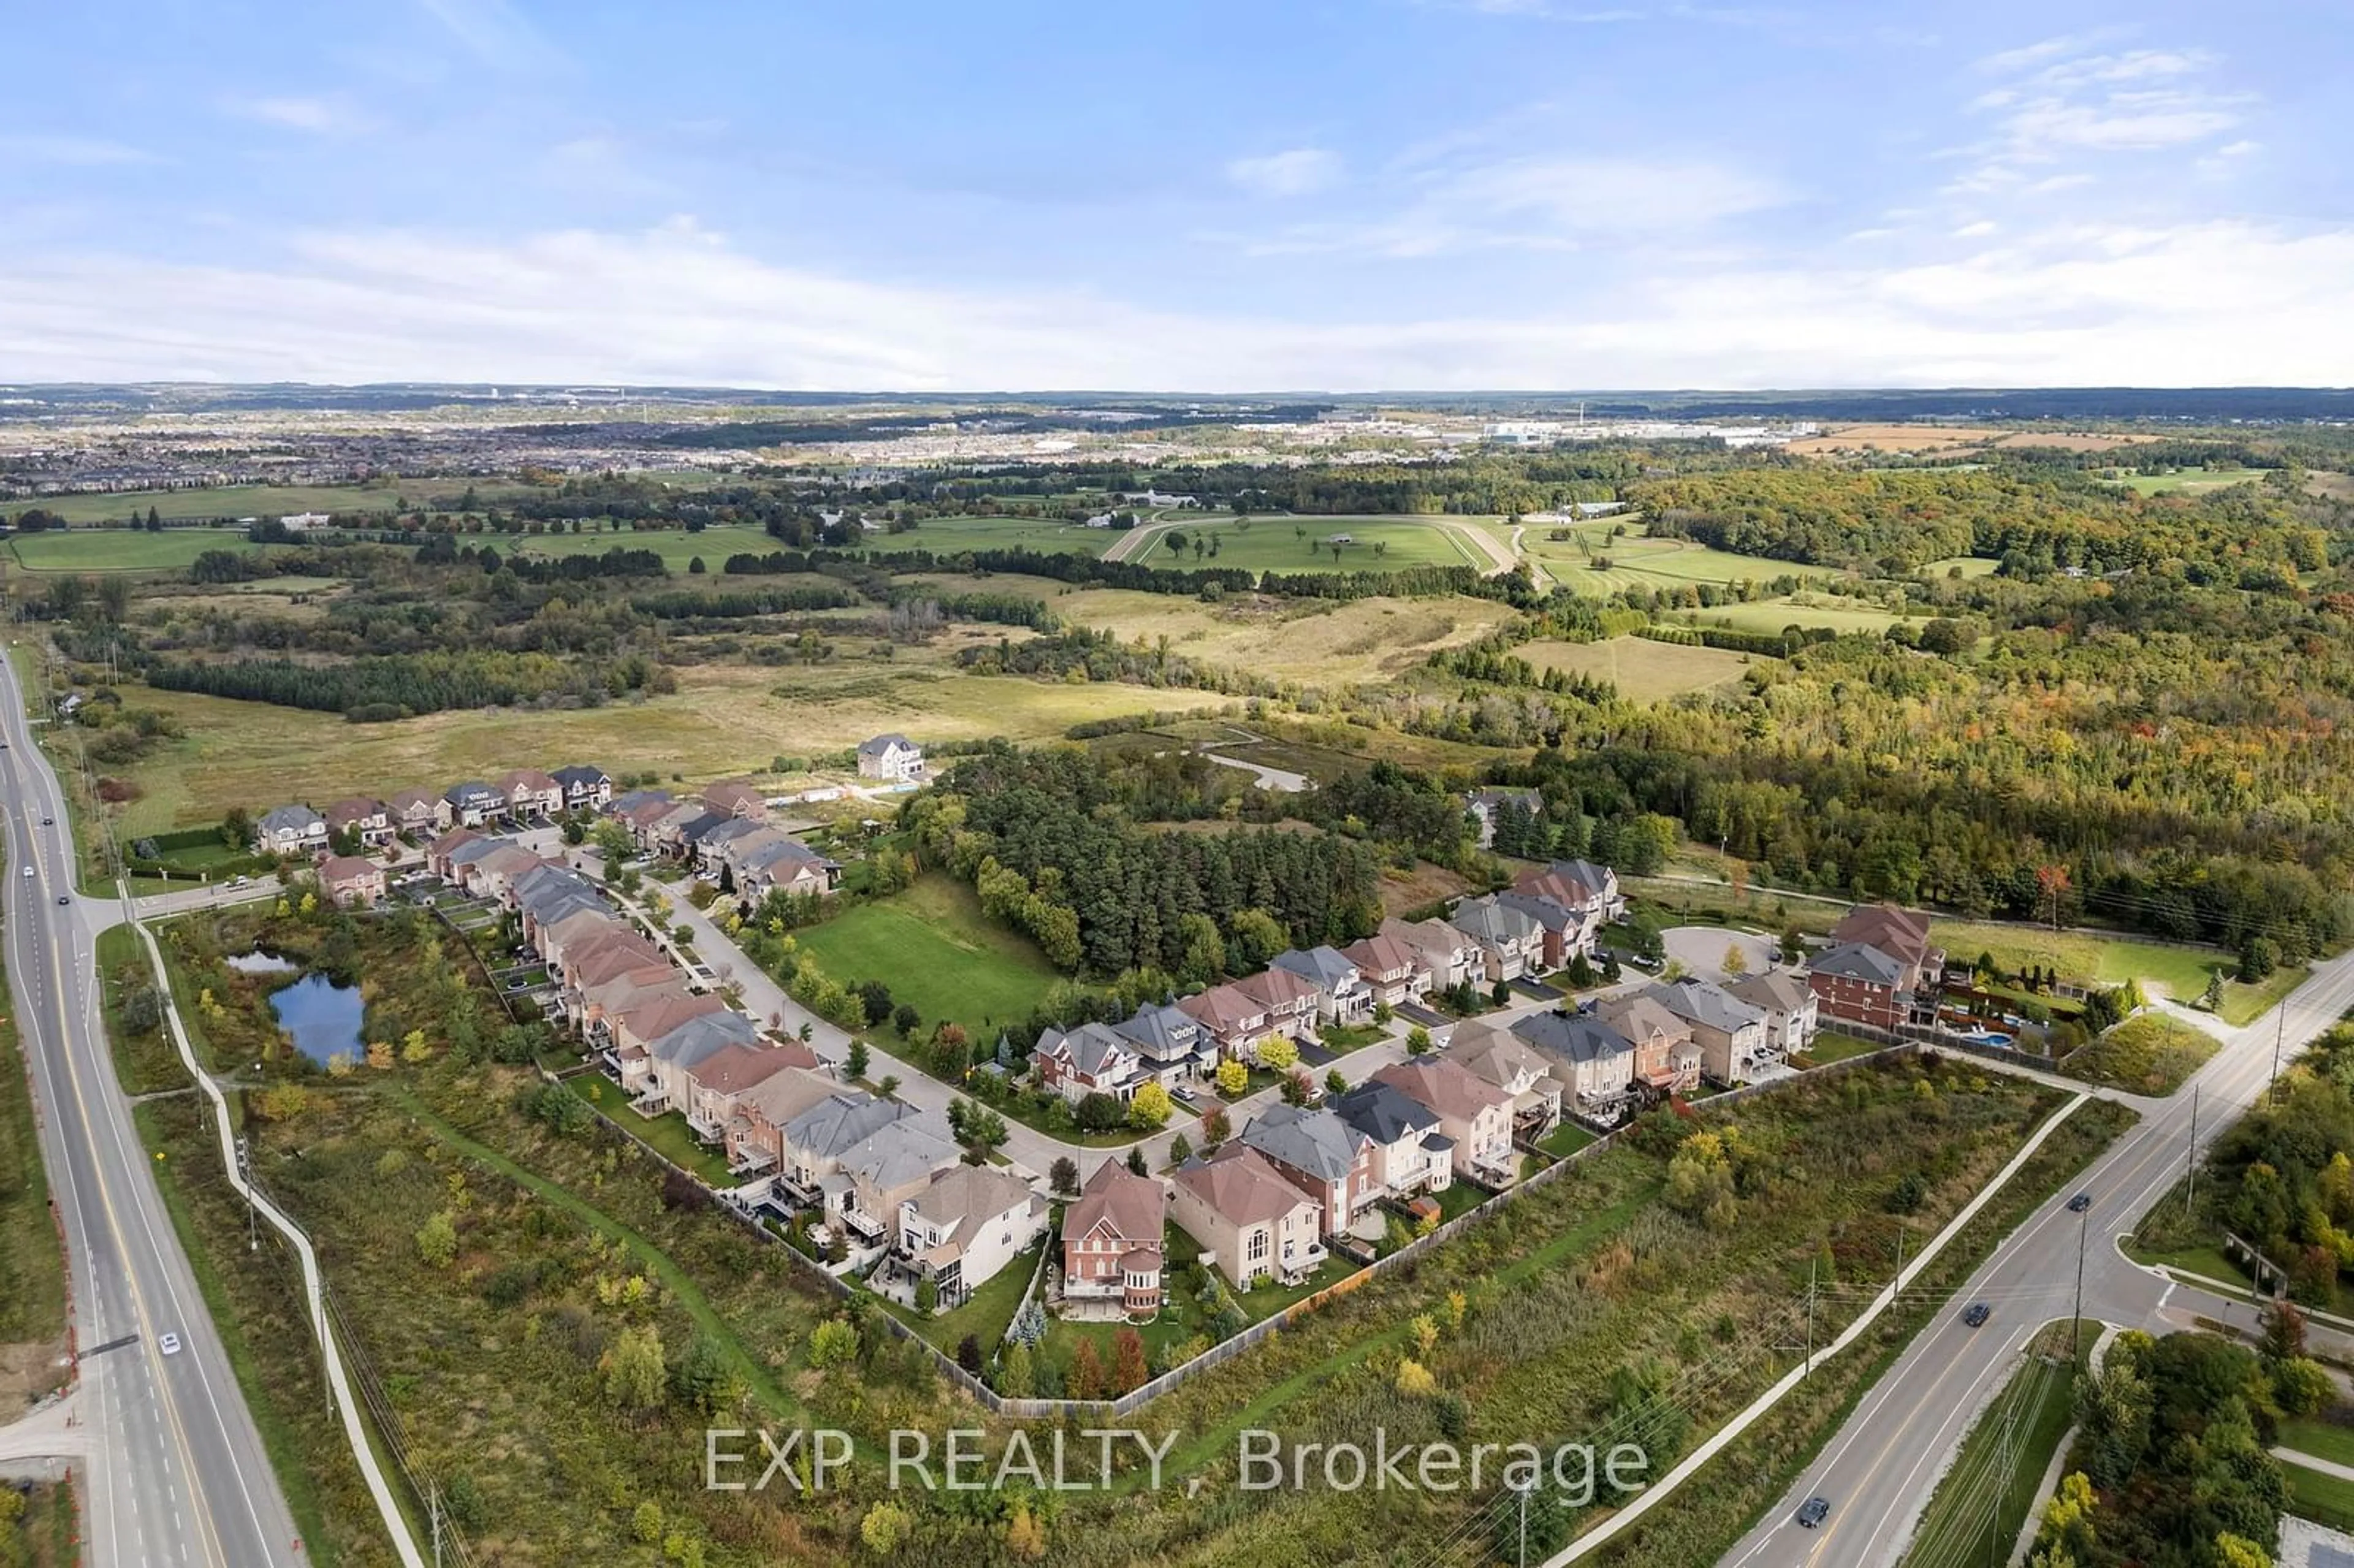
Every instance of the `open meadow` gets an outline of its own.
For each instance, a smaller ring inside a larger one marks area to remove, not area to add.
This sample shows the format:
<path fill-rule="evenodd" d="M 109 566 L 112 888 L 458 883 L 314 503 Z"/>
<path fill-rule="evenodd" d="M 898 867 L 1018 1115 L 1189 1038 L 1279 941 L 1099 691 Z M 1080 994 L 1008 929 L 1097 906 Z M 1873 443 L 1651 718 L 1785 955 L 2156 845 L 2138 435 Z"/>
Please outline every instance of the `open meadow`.
<path fill-rule="evenodd" d="M 489 479 L 470 482 L 462 478 L 411 478 L 345 485 L 241 485 L 51 496 L 6 503 L 7 516 L 35 506 L 76 524 L 111 522 L 134 517 L 143 519 L 151 508 L 164 519 L 267 518 L 302 513 L 391 513 L 405 507 L 438 511 L 453 510 L 471 486 L 480 505 L 488 506 L 541 492 L 536 486 Z"/>
<path fill-rule="evenodd" d="M 963 1025 L 981 1056 L 994 1045 L 996 1029 L 1025 1016 L 1059 976 L 1031 940 L 985 916 L 970 886 L 933 873 L 899 894 L 858 905 L 817 925 L 793 933 L 800 948 L 812 956 L 828 977 L 846 985 L 878 980 L 889 984 L 895 1001 L 917 1008 L 927 1038 L 933 1023 L 945 1020 Z"/>
<path fill-rule="evenodd" d="M 695 533 L 677 528 L 634 530 L 624 526 L 607 531 L 584 526 L 582 532 L 526 536 L 468 535 L 467 543 L 490 546 L 504 554 L 554 558 L 582 555 L 601 555 L 610 549 L 649 550 L 660 555 L 666 567 L 674 574 L 686 573 L 693 559 L 702 558 L 709 574 L 719 575 L 727 557 L 737 554 L 765 555 L 783 547 L 761 527 L 741 524 L 716 525 Z"/>
<path fill-rule="evenodd" d="M 250 554 L 281 547 L 253 545 L 239 529 L 177 526 L 156 534 L 142 530 L 86 528 L 15 535 L 2 546 L 10 564 L 29 573 L 186 572 L 200 554 L 212 549 Z"/>
<path fill-rule="evenodd" d="M 1851 599 L 1819 594 L 1801 593 L 1788 598 L 1719 607 L 1697 612 L 1697 624 L 1723 626 L 1743 630 L 1777 634 L 1791 625 L 1877 635 L 1903 619 L 1880 608 Z"/>
<path fill-rule="evenodd" d="M 122 810 L 124 831 L 143 834 L 217 820 L 233 805 L 258 810 L 291 798 L 323 804 L 339 797 L 490 776 L 526 762 L 546 767 L 587 759 L 617 772 L 652 771 L 698 780 L 766 769 L 772 757 L 843 751 L 872 735 L 894 729 L 930 742 L 1002 736 L 1020 740 L 1048 739 L 1084 721 L 1183 706 L 1214 707 L 1214 694 L 1155 691 L 1138 686 L 975 676 L 906 655 L 888 663 L 859 660 L 773 668 L 713 664 L 680 668 L 678 693 L 594 708 L 546 710 L 486 709 L 444 712 L 387 724 L 354 725 L 338 715 L 143 688 L 126 694 L 133 704 L 171 713 L 187 733 L 122 772 L 142 793 Z"/>
<path fill-rule="evenodd" d="M 1234 567 L 1259 571 L 1391 570 L 1412 566 L 1471 566 L 1486 572 L 1499 564 L 1464 537 L 1458 526 L 1476 520 L 1331 516 L 1265 516 L 1241 520 L 1204 513 L 1199 520 L 1181 515 L 1122 558 L 1145 566 Z M 1213 558 L 1205 549 L 1197 556 L 1191 546 L 1195 540 L 1215 540 L 1219 553 Z M 1186 542 L 1182 556 L 1172 541 L 1180 536 Z"/>
<path fill-rule="evenodd" d="M 1661 702 L 1690 692 L 1712 689 L 1735 683 L 1753 662 L 1748 655 L 1727 650 L 1664 642 L 1632 635 L 1583 643 L 1540 641 L 1524 644 L 1513 652 L 1541 670 L 1561 670 L 1610 682 L 1623 697 L 1635 702 Z"/>
<path fill-rule="evenodd" d="M 1631 536 L 1609 539 L 1606 522 L 1577 526 L 1573 540 L 1553 540 L 1532 528 L 1522 538 L 1522 550 L 1553 579 L 1576 591 L 1605 596 L 1638 584 L 1658 590 L 1707 583 L 1722 584 L 1828 575 L 1819 567 L 1720 551 L 1691 541 Z M 1596 564 L 1605 558 L 1610 563 L 1606 569 Z"/>
<path fill-rule="evenodd" d="M 2185 469 L 2159 474 L 2118 473 L 2103 481 L 2142 495 L 2179 494 L 2203 494 L 2235 485 L 2263 483 L 2270 471 L 2246 468 L 2223 469 Z"/>
<path fill-rule="evenodd" d="M 877 556 L 926 551 L 943 556 L 965 551 L 1024 549 L 1045 553 L 1075 553 L 1100 556 L 1124 536 L 1124 531 L 1111 528 L 1092 528 L 1058 520 L 997 516 L 928 517 L 909 533 L 869 535 L 858 548 Z"/>

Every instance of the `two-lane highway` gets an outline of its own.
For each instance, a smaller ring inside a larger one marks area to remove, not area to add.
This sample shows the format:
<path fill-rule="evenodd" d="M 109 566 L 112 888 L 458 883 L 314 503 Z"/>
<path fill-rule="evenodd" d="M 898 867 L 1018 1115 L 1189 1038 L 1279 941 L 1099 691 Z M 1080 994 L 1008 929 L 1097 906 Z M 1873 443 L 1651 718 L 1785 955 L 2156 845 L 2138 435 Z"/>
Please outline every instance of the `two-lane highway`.
<path fill-rule="evenodd" d="M 1902 1559 L 1927 1501 L 1977 1414 L 1999 1393 L 2037 1327 L 2073 1309 L 2082 1245 L 2084 1316 L 2161 1333 L 2189 1327 L 2194 1314 L 2227 1319 L 2233 1303 L 2160 1279 L 2122 1256 L 2115 1242 L 2185 1174 L 2191 1151 L 2192 1094 L 2189 1087 L 2162 1101 L 2119 1096 L 2143 1118 L 2073 1183 L 2012 1232 L 1872 1389 L 1786 1498 L 1723 1561 L 1738 1568 L 1882 1568 Z M 2197 1143 L 2202 1149 L 2261 1095 L 2270 1076 L 2277 1043 L 2283 1063 L 2354 1006 L 2354 953 L 2325 962 L 2280 1008 L 2230 1035 L 2197 1076 Z M 1819 1495 L 1831 1506 L 1826 1521 L 1811 1531 L 1794 1521 L 1800 1504 Z M 1992 1320 L 1974 1330 L 1960 1317 L 1974 1300 L 1990 1304 Z M 2093 1207 L 2082 1216 L 2065 1210 L 2066 1198 L 2079 1190 L 2092 1194 Z M 2239 1303 L 2237 1321 L 2248 1322 L 2251 1309 Z"/>
<path fill-rule="evenodd" d="M 5 950 L 18 1025 L 43 1115 L 43 1150 L 66 1238 L 84 1415 L 93 1445 L 83 1532 L 94 1568 L 184 1564 L 210 1568 L 290 1568 L 304 1561 L 291 1514 L 164 1207 L 152 1165 L 117 1083 L 101 1018 L 89 903 L 75 897 L 73 851 L 58 782 L 34 743 L 15 670 L 0 658 L 0 809 L 5 815 Z"/>

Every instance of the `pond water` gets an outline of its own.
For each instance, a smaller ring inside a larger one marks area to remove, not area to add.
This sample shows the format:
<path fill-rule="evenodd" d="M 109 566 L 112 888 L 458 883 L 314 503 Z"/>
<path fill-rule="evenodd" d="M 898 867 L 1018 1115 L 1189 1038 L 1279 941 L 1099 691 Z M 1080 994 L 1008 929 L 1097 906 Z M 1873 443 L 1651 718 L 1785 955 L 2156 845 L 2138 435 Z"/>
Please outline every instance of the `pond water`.
<path fill-rule="evenodd" d="M 313 974 L 270 994 L 270 1006 L 279 1022 L 304 1055 L 322 1065 L 339 1054 L 357 1060 L 366 1054 L 362 1036 L 364 999 L 359 988 L 336 984 L 325 976 Z"/>
<path fill-rule="evenodd" d="M 293 962 L 276 954 L 257 950 L 249 953 L 227 957 L 223 960 L 228 967 L 240 973 L 253 974 L 292 973 L 300 967 Z"/>

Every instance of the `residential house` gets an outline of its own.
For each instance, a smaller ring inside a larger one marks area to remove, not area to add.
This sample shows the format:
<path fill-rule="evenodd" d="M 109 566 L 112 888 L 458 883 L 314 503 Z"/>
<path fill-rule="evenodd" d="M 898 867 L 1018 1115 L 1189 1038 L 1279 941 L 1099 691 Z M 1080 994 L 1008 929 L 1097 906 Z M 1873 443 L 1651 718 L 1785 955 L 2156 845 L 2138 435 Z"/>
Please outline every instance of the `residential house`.
<path fill-rule="evenodd" d="M 933 1173 L 923 1189 L 898 1204 L 896 1246 L 903 1258 L 911 1262 L 918 1277 L 933 1280 L 941 1309 L 959 1305 L 1041 1237 L 1047 1224 L 1047 1205 L 1021 1180 L 991 1165 L 958 1164 Z"/>
<path fill-rule="evenodd" d="M 1544 955 L 1544 929 L 1535 919 L 1520 910 L 1505 906 L 1492 895 L 1459 900 L 1448 922 L 1478 947 L 1481 964 L 1477 978 L 1490 982 L 1506 981 L 1540 971 Z"/>
<path fill-rule="evenodd" d="M 1266 1004 L 1236 985 L 1223 984 L 1179 1000 L 1175 1006 L 1198 1023 L 1222 1056 L 1255 1063 L 1258 1044 L 1272 1033 Z"/>
<path fill-rule="evenodd" d="M 682 1074 L 686 1091 L 683 1107 L 691 1128 L 706 1141 L 720 1142 L 736 1118 L 737 1101 L 744 1093 L 786 1070 L 812 1071 L 820 1065 L 814 1054 L 800 1043 L 774 1044 L 764 1041 L 751 1044 L 730 1044 L 706 1056 Z"/>
<path fill-rule="evenodd" d="M 1818 1030 L 1819 1001 L 1804 976 L 1794 971 L 1777 969 L 1740 980 L 1725 988 L 1732 996 L 1765 1012 L 1768 1044 L 1786 1056 L 1808 1050 Z"/>
<path fill-rule="evenodd" d="M 678 984 L 642 997 L 619 1012 L 608 1012 L 601 1019 L 604 1036 L 618 1056 L 636 1053 L 632 1060 L 644 1057 L 648 1044 L 695 1019 L 728 1010 L 725 1000 L 713 993 L 686 991 L 682 976 Z"/>
<path fill-rule="evenodd" d="M 726 817 L 757 821 L 767 816 L 766 798 L 761 791 L 748 784 L 737 782 L 723 782 L 709 786 L 702 792 L 702 800 L 708 810 Z"/>
<path fill-rule="evenodd" d="M 687 1108 L 692 1103 L 694 1072 L 704 1062 L 731 1045 L 753 1045 L 761 1040 L 758 1026 L 743 1014 L 726 1010 L 695 1017 L 646 1044 L 647 1073 L 636 1088 L 640 1109 Z"/>
<path fill-rule="evenodd" d="M 562 789 L 564 809 L 573 811 L 599 811 L 611 800 L 612 791 L 610 778 L 600 768 L 591 765 L 576 765 L 557 768 L 551 776 Z"/>
<path fill-rule="evenodd" d="M 1478 823 L 1478 847 L 1484 850 L 1492 848 L 1495 842 L 1495 827 L 1499 812 L 1508 807 L 1516 808 L 1532 819 L 1543 815 L 1543 800 L 1541 791 L 1535 789 L 1490 788 L 1473 791 L 1467 797 L 1468 809 Z"/>
<path fill-rule="evenodd" d="M 451 823 L 450 806 L 443 797 L 429 789 L 419 788 L 399 791 L 386 803 L 389 821 L 398 832 L 415 838 L 434 834 L 448 829 Z"/>
<path fill-rule="evenodd" d="M 462 828 L 482 828 L 504 810 L 505 798 L 490 785 L 480 781 L 467 781 L 454 785 L 445 791 L 443 799 L 450 810 L 449 821 Z"/>
<path fill-rule="evenodd" d="M 1049 1029 L 1041 1035 L 1034 1053 L 1040 1086 L 1052 1090 L 1074 1105 L 1090 1094 L 1100 1093 L 1126 1101 L 1146 1079 L 1140 1058 L 1133 1044 L 1108 1025 L 1089 1022 L 1069 1030 Z"/>
<path fill-rule="evenodd" d="M 1239 1142 L 1263 1155 L 1282 1177 L 1318 1203 L 1325 1234 L 1345 1234 L 1363 1204 L 1378 1195 L 1373 1181 L 1371 1140 L 1328 1109 L 1276 1105 L 1253 1118 L 1241 1132 Z"/>
<path fill-rule="evenodd" d="M 1234 982 L 1234 987 L 1259 1003 L 1265 1010 L 1268 1033 L 1288 1034 L 1296 1041 L 1312 1040 L 1323 994 L 1316 983 L 1289 969 L 1268 969 Z"/>
<path fill-rule="evenodd" d="M 1171 1218 L 1200 1245 L 1203 1256 L 1239 1288 L 1247 1289 L 1257 1279 L 1269 1277 L 1288 1285 L 1305 1277 L 1324 1260 L 1319 1206 L 1280 1175 L 1263 1156 L 1239 1143 L 1229 1143 L 1212 1159 L 1189 1160 L 1172 1179 Z"/>
<path fill-rule="evenodd" d="M 550 864 L 547 860 L 513 842 L 493 840 L 464 849 L 452 858 L 463 888 L 473 896 L 495 899 L 509 909 L 514 906 L 514 885 L 520 879 Z"/>
<path fill-rule="evenodd" d="M 1214 1070 L 1217 1058 L 1217 1044 L 1193 1015 L 1175 1005 L 1145 1003 L 1130 1017 L 1110 1027 L 1134 1048 L 1145 1073 L 1172 1089 L 1188 1078 Z"/>
<path fill-rule="evenodd" d="M 1526 1016 L 1512 1026 L 1511 1033 L 1546 1057 L 1552 1065 L 1550 1070 L 1564 1088 L 1567 1105 L 1585 1120 L 1606 1124 L 1617 1120 L 1639 1096 L 1636 1046 L 1623 1033 L 1594 1015 L 1555 1011 Z"/>
<path fill-rule="evenodd" d="M 566 1009 L 577 1026 L 592 1040 L 610 1038 L 604 1023 L 609 1016 L 622 1013 L 649 1001 L 681 994 L 685 988 L 684 978 L 672 966 L 664 963 L 633 968 L 585 983 L 565 994 Z M 622 1053 L 623 1087 L 634 1094 L 648 1086 L 652 1065 L 642 1051 L 637 1058 Z"/>
<path fill-rule="evenodd" d="M 373 906 L 387 895 L 387 880 L 383 865 L 365 856 L 331 856 L 322 863 L 319 873 L 322 889 L 333 903 L 343 907 Z"/>
<path fill-rule="evenodd" d="M 560 812 L 565 807 L 564 787 L 548 773 L 525 768 L 505 773 L 491 787 L 503 798 L 504 812 L 511 820 L 519 822 L 542 820 Z"/>
<path fill-rule="evenodd" d="M 1119 1160 L 1107 1157 L 1086 1181 L 1077 1199 L 1065 1213 L 1062 1224 L 1063 1296 L 1072 1302 L 1117 1302 L 1127 1316 L 1148 1317 L 1158 1313 L 1162 1303 L 1163 1232 L 1169 1196 L 1160 1181 L 1130 1172 Z"/>
<path fill-rule="evenodd" d="M 1413 948 L 1394 936 L 1377 934 L 1341 949 L 1341 956 L 1356 968 L 1374 1002 L 1394 1006 L 1408 1002 L 1420 1003 L 1431 982 L 1431 973 Z"/>
<path fill-rule="evenodd" d="M 1443 1130 L 1438 1115 L 1393 1086 L 1370 1079 L 1329 1100 L 1326 1109 L 1367 1139 L 1372 1147 L 1372 1175 L 1373 1190 L 1400 1199 L 1451 1186 L 1454 1146 Z"/>
<path fill-rule="evenodd" d="M 785 1123 L 779 1130 L 780 1160 L 777 1180 L 784 1191 L 801 1201 L 816 1203 L 828 1224 L 838 1222 L 870 1244 L 887 1242 L 896 1232 L 899 1203 L 928 1181 L 931 1172 L 958 1163 L 961 1156 L 944 1124 L 910 1106 L 854 1091 L 840 1090 Z"/>
<path fill-rule="evenodd" d="M 762 900 L 774 891 L 794 895 L 824 895 L 838 889 L 843 870 L 839 863 L 819 853 L 799 840 L 769 828 L 737 843 L 731 865 L 739 899 Z"/>
<path fill-rule="evenodd" d="M 1694 1041 L 1701 1048 L 1703 1076 L 1730 1086 L 1748 1083 L 1780 1065 L 1782 1052 L 1769 1042 L 1765 1012 L 1730 994 L 1720 986 L 1693 977 L 1646 987 L 1644 993 L 1691 1025 Z"/>
<path fill-rule="evenodd" d="M 292 804 L 271 809 L 256 823 L 254 847 L 258 853 L 282 855 L 304 855 L 319 853 L 327 847 L 329 832 L 325 818 L 306 805 Z"/>
<path fill-rule="evenodd" d="M 1588 953 L 1598 927 L 1585 910 L 1571 910 L 1546 898 L 1505 890 L 1491 895 L 1500 906 L 1518 912 L 1534 921 L 1542 932 L 1539 961 L 1531 966 L 1532 972 L 1548 972 L 1565 967 L 1574 957 Z"/>
<path fill-rule="evenodd" d="M 434 876 L 454 885 L 457 853 L 469 846 L 490 842 L 482 835 L 469 829 L 458 828 L 439 836 L 427 846 L 425 860 L 427 868 Z"/>
<path fill-rule="evenodd" d="M 1371 1015 L 1372 991 L 1355 965 L 1335 948 L 1326 945 L 1306 949 L 1292 949 L 1277 955 L 1270 962 L 1270 969 L 1286 970 L 1309 981 L 1317 991 L 1315 1005 L 1318 1016 L 1327 1022 L 1344 1025 L 1358 1022 Z"/>
<path fill-rule="evenodd" d="M 863 777 L 904 783 L 920 780 L 926 772 L 923 756 L 919 747 L 902 735 L 885 734 L 870 738 L 858 746 L 856 757 L 859 774 Z"/>
<path fill-rule="evenodd" d="M 390 842 L 396 835 L 396 830 L 385 803 L 369 798 L 351 798 L 334 802 L 323 814 L 331 836 L 351 832 L 363 849 L 379 847 Z"/>
<path fill-rule="evenodd" d="M 1819 1001 L 1820 1013 L 1892 1032 L 1909 1021 L 1912 1012 L 1911 971 L 1903 961 L 1870 944 L 1845 942 L 1822 949 L 1808 961 L 1808 984 Z"/>
<path fill-rule="evenodd" d="M 1550 1062 L 1511 1031 L 1484 1021 L 1472 1021 L 1456 1030 L 1447 1048 L 1448 1059 L 1511 1097 L 1511 1126 L 1514 1136 L 1532 1139 L 1549 1131 L 1561 1117 L 1563 1081 L 1552 1072 Z"/>
<path fill-rule="evenodd" d="M 1904 965 L 1904 989 L 1931 998 L 1933 1012 L 1934 993 L 1942 980 L 1945 954 L 1931 941 L 1929 916 L 1886 904 L 1854 906 L 1831 930 L 1829 945 L 1853 943 L 1874 947 Z"/>
<path fill-rule="evenodd" d="M 643 852 L 652 849 L 658 824 L 675 809 L 676 803 L 664 792 L 641 790 L 618 797 L 609 804 L 607 814 L 628 830 L 637 850 Z"/>
<path fill-rule="evenodd" d="M 1569 909 L 1591 909 L 1596 927 L 1624 919 L 1627 904 L 1617 874 L 1608 867 L 1581 859 L 1554 862 L 1523 871 L 1514 879 L 1514 891 L 1549 899 Z"/>
<path fill-rule="evenodd" d="M 1374 1073 L 1373 1080 L 1390 1085 L 1439 1115 L 1442 1132 L 1454 1143 L 1452 1153 L 1456 1172 L 1494 1187 L 1508 1185 L 1517 1179 L 1517 1163 L 1511 1146 L 1513 1104 L 1511 1097 L 1471 1074 L 1449 1056 L 1422 1056 L 1398 1063 Z"/>
<path fill-rule="evenodd" d="M 1413 953 L 1426 980 L 1425 991 L 1448 991 L 1465 980 L 1478 981 L 1484 975 L 1484 955 L 1475 939 L 1449 923 L 1435 919 L 1412 922 L 1389 917 L 1381 924 L 1378 935 L 1394 939 Z"/>
<path fill-rule="evenodd" d="M 1635 1083 L 1653 1097 L 1688 1093 L 1700 1085 L 1702 1054 L 1691 1024 L 1644 991 L 1604 999 L 1595 1014 L 1631 1042 L 1636 1049 Z"/>
<path fill-rule="evenodd" d="M 738 1092 L 734 1097 L 734 1115 L 724 1133 L 725 1149 L 731 1169 L 742 1172 L 774 1171 L 782 1162 L 783 1127 L 841 1091 L 842 1086 L 826 1072 L 788 1068 Z"/>

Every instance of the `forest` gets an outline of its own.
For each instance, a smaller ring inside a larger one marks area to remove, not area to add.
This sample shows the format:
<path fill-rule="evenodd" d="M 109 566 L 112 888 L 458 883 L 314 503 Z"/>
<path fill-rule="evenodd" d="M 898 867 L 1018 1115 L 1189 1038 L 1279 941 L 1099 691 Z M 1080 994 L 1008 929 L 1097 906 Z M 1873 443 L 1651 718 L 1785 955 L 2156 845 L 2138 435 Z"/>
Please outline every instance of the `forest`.
<path fill-rule="evenodd" d="M 1102 979 L 1145 968 L 1182 975 L 1202 967 L 1187 947 L 1201 938 L 1191 916 L 1220 920 L 1230 912 L 1255 908 L 1270 916 L 1292 946 L 1349 942 L 1372 932 L 1379 923 L 1376 855 L 1369 846 L 1347 838 L 1247 827 L 1219 833 L 1147 832 L 1127 808 L 1145 797 L 1124 785 L 1103 760 L 1071 747 L 1023 753 L 1002 744 L 959 764 L 938 788 L 911 800 L 902 810 L 902 826 L 913 832 L 921 860 L 977 885 L 986 907 L 1030 931 L 1061 967 Z"/>

